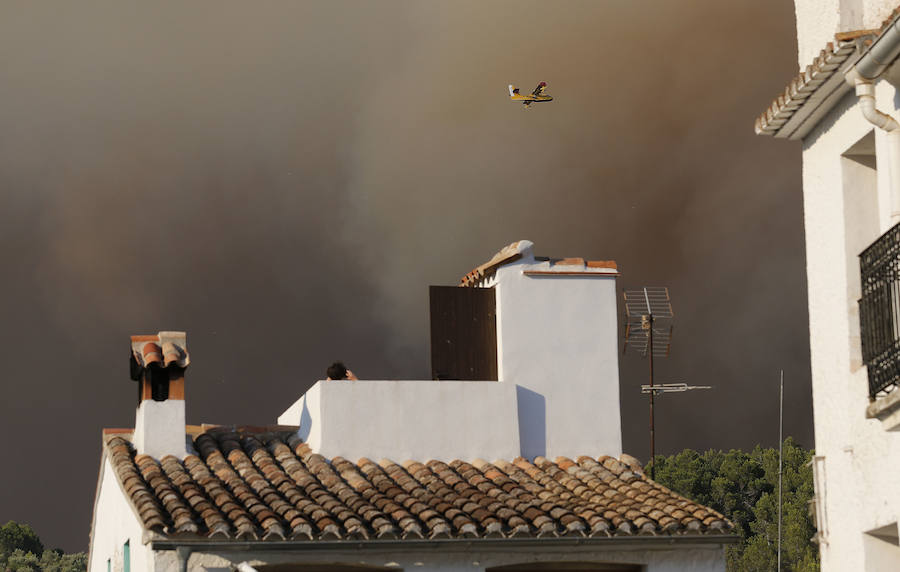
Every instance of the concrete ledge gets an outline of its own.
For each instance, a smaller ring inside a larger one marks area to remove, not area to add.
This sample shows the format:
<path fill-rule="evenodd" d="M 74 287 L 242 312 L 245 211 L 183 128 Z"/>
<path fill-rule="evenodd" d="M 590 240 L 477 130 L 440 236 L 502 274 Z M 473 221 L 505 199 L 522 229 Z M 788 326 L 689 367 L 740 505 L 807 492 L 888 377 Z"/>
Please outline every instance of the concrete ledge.
<path fill-rule="evenodd" d="M 877 419 L 881 421 L 884 430 L 889 431 L 900 431 L 900 390 L 896 390 L 883 397 L 877 398 L 874 402 L 870 403 L 866 410 L 866 417 L 872 419 Z"/>

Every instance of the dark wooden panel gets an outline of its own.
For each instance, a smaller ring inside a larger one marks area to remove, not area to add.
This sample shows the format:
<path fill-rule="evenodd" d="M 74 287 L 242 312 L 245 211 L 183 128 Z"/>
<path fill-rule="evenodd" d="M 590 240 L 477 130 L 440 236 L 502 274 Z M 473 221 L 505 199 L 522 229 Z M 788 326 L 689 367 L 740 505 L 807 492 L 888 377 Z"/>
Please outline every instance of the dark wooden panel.
<path fill-rule="evenodd" d="M 432 379 L 478 380 L 497 380 L 497 371 L 495 301 L 495 291 L 491 288 L 469 288 L 449 286 L 430 286 L 431 348 Z"/>

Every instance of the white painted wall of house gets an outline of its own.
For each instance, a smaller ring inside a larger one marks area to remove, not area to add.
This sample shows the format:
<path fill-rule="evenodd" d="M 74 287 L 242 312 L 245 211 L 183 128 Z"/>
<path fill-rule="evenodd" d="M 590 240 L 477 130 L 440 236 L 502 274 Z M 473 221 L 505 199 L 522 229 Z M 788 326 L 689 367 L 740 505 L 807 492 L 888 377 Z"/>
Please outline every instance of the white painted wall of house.
<path fill-rule="evenodd" d="M 534 259 L 530 243 L 523 241 L 522 259 L 499 268 L 490 283 L 496 290 L 497 349 L 499 382 L 421 381 L 320 381 L 278 418 L 279 424 L 300 425 L 300 434 L 313 450 L 327 457 L 338 455 L 354 460 L 362 456 L 395 459 L 454 459 L 534 457 L 622 455 L 618 368 L 617 315 L 615 271 L 606 268 L 586 269 L 582 266 L 551 266 L 549 262 Z M 557 271 L 586 271 L 591 275 L 525 275 L 525 271 L 548 272 L 554 267 Z"/>
<path fill-rule="evenodd" d="M 809 305 L 811 368 L 812 375 L 816 454 L 824 457 L 824 470 L 816 488 L 827 513 L 819 520 L 828 524 L 821 550 L 823 571 L 868 570 L 866 532 L 897 521 L 900 516 L 900 497 L 897 493 L 897 476 L 900 472 L 900 434 L 886 432 L 879 421 L 865 418 L 868 401 L 867 371 L 861 364 L 857 302 L 860 293 L 858 254 L 888 227 L 886 161 L 882 154 L 887 148 L 884 132 L 874 131 L 879 167 L 877 174 L 841 154 L 873 130 L 857 108 L 855 95 L 849 94 L 803 142 L 803 183 Z M 877 86 L 878 107 L 895 115 L 895 89 L 882 80 Z"/>
<path fill-rule="evenodd" d="M 88 572 L 107 572 L 108 561 L 113 572 L 123 572 L 123 553 L 125 542 L 129 542 L 131 572 L 149 572 L 153 570 L 153 555 L 151 550 L 142 543 L 143 531 L 137 516 L 121 488 L 108 458 L 104 455 L 95 503 L 90 541 Z"/>
<path fill-rule="evenodd" d="M 502 550 L 481 550 L 473 543 L 461 542 L 458 548 L 414 551 L 390 549 L 375 549 L 339 551 L 299 550 L 295 552 L 252 552 L 194 553 L 188 563 L 188 570 L 205 570 L 209 572 L 231 572 L 231 565 L 246 561 L 253 565 L 293 563 L 313 563 L 346 564 L 393 568 L 397 570 L 424 572 L 483 572 L 490 567 L 539 562 L 594 562 L 644 565 L 647 572 L 720 572 L 725 569 L 723 545 L 717 544 L 674 545 L 649 547 L 638 542 L 631 547 L 613 546 L 602 548 L 578 546 L 561 547 L 524 547 Z M 156 552 L 157 570 L 174 570 L 177 562 L 173 551 Z"/>
<path fill-rule="evenodd" d="M 840 30 L 840 14 L 839 7 L 842 0 L 795 0 L 795 11 L 798 24 L 797 28 L 798 46 L 798 63 L 801 70 L 806 68 L 825 46 L 828 42 L 833 41 L 834 34 Z M 802 27 L 799 23 L 803 23 Z"/>
<path fill-rule="evenodd" d="M 833 42 L 835 33 L 865 29 L 877 29 L 890 16 L 893 9 L 897 7 L 896 0 L 795 0 L 795 9 L 798 25 L 798 62 L 801 70 L 811 64 L 828 42 Z"/>

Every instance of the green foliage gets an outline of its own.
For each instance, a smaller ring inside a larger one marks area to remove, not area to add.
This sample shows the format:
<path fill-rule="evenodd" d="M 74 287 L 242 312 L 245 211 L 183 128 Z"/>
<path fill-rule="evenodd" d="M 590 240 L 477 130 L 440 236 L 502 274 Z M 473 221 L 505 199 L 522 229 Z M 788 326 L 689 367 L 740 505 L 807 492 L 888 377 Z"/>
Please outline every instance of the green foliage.
<path fill-rule="evenodd" d="M 44 548 L 38 536 L 30 526 L 26 524 L 20 524 L 13 521 L 9 521 L 0 528 L 0 552 L 11 553 L 16 549 L 40 555 L 44 552 Z"/>
<path fill-rule="evenodd" d="M 751 452 L 732 450 L 727 452 L 710 450 L 702 453 L 687 449 L 674 456 L 656 456 L 656 480 L 676 492 L 723 513 L 734 523 L 740 542 L 726 549 L 727 569 L 733 571 L 771 571 L 777 568 L 778 509 L 777 505 L 778 483 L 778 449 L 772 448 L 764 449 L 758 446 Z M 814 452 L 804 449 L 789 438 L 784 441 L 782 540 L 782 569 L 786 571 L 814 572 L 819 570 L 818 550 L 811 540 L 816 531 L 807 507 L 813 496 L 812 472 L 809 463 Z"/>
<path fill-rule="evenodd" d="M 87 555 L 84 553 L 64 554 L 60 551 L 45 551 L 41 560 L 41 570 L 44 572 L 84 572 L 87 567 Z"/>
<path fill-rule="evenodd" d="M 87 567 L 87 557 L 85 553 L 65 554 L 59 549 L 45 550 L 42 543 L 37 535 L 30 526 L 11 521 L 0 528 L 0 571 L 5 572 L 84 572 Z"/>

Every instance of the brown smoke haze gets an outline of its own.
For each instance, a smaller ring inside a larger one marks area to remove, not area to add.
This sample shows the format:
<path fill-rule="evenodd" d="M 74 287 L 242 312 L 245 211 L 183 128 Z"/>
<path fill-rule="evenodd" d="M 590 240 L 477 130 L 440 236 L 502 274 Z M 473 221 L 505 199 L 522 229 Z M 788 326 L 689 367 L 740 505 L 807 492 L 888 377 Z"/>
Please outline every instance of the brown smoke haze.
<path fill-rule="evenodd" d="M 133 427 L 136 392 L 126 368 L 129 335 L 177 328 L 188 332 L 187 414 L 189 423 L 270 423 L 338 358 L 365 378 L 429 378 L 427 285 L 451 283 L 514 239 L 532 239 L 539 255 L 618 260 L 621 286 L 669 285 L 677 317 L 672 357 L 659 363 L 657 381 L 686 381 L 715 389 L 660 398 L 657 416 L 657 448 L 662 454 L 692 448 L 744 448 L 777 442 L 778 369 L 786 370 L 786 432 L 812 447 L 799 146 L 753 135 L 752 121 L 797 71 L 791 3 L 779 0 L 427 2 L 258 2 L 123 3 L 91 0 L 77 3 L 0 3 L 0 318 L 0 356 L 5 367 L 0 404 L 0 519 L 30 522 L 49 546 L 86 550 L 103 427 Z M 629 355 L 620 361 L 625 450 L 647 459 L 647 408 L 638 386 L 646 381 L 646 362 Z M 525 111 L 507 99 L 508 82 L 529 91 L 543 79 L 556 101 Z"/>

